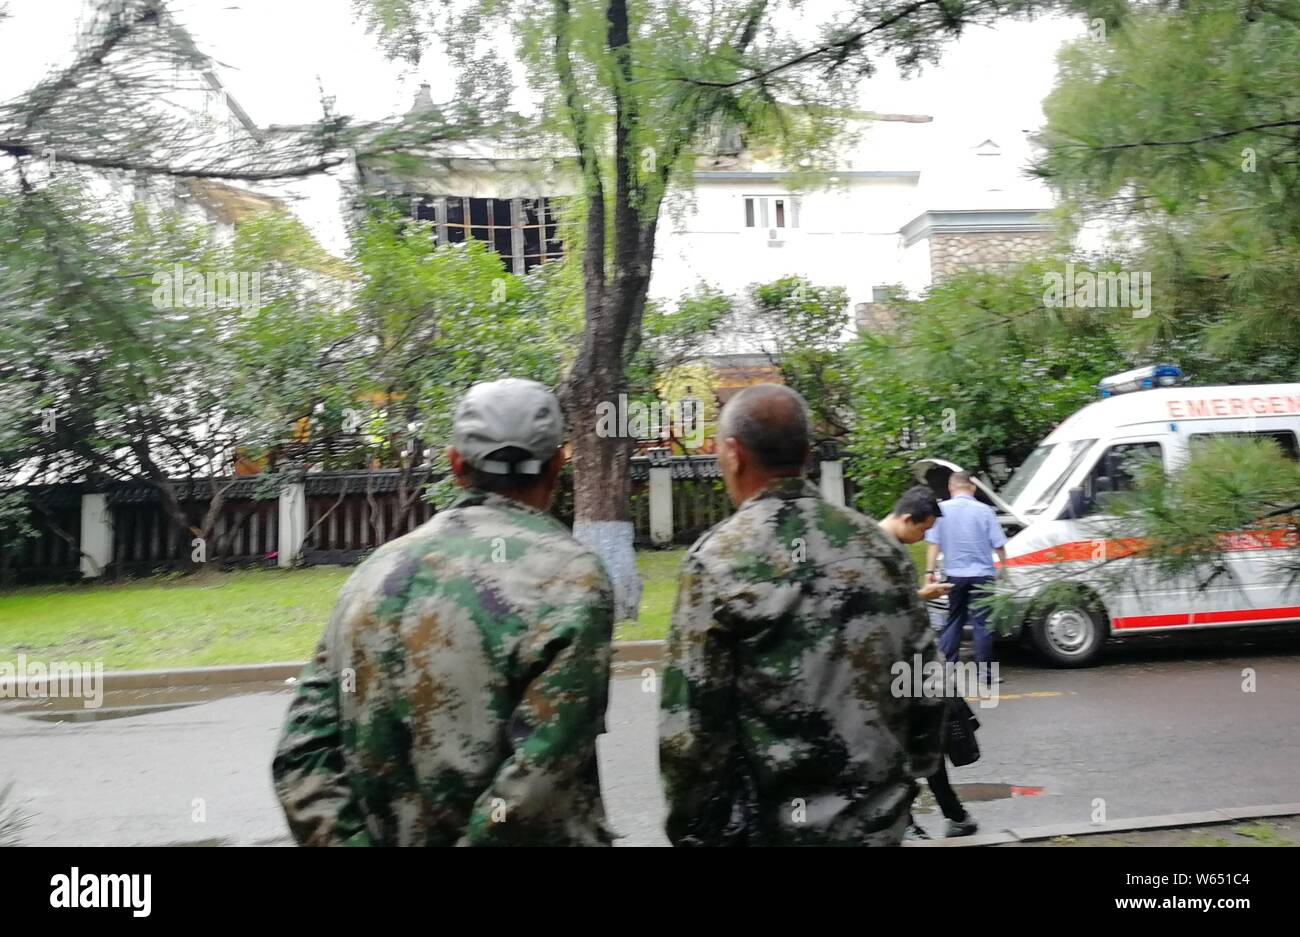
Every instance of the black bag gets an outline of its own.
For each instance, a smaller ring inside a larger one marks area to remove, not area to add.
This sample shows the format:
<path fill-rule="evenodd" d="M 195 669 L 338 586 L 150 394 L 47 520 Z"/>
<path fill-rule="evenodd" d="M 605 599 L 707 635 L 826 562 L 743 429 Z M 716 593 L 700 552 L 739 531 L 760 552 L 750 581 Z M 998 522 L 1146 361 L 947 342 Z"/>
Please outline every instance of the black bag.
<path fill-rule="evenodd" d="M 979 760 L 980 752 L 975 733 L 980 724 L 969 706 L 962 697 L 948 699 L 946 716 L 947 726 L 945 753 L 954 766 L 958 767 L 971 764 Z"/>

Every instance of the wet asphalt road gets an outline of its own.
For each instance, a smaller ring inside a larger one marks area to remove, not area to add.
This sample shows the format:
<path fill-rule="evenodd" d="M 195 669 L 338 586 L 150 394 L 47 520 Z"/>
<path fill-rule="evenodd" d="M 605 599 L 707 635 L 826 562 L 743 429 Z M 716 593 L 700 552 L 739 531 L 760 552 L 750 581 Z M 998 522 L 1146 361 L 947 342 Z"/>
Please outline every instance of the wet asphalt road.
<path fill-rule="evenodd" d="M 1102 666 L 1074 671 L 1041 669 L 1020 652 L 1009 651 L 1002 665 L 1002 699 L 996 708 L 978 709 L 983 760 L 970 767 L 951 770 L 951 778 L 984 830 L 1091 821 L 1099 798 L 1109 819 L 1300 801 L 1300 633 L 1292 630 L 1227 639 L 1220 633 L 1173 641 L 1154 639 L 1111 650 Z M 42 721 L 17 712 L 10 703 L 0 709 L 0 786 L 10 780 L 32 818 L 24 839 L 31 844 L 65 845 L 156 844 L 287 844 L 287 832 L 270 786 L 269 763 L 288 695 L 274 690 L 94 722 Z M 599 743 L 607 810 L 625 845 L 662 845 L 662 798 L 656 775 L 656 698 L 637 677 L 614 680 L 607 733 Z M 924 794 L 917 816 L 932 832 L 943 828 Z M 1243 692 L 1243 670 L 1254 671 L 1255 692 Z"/>

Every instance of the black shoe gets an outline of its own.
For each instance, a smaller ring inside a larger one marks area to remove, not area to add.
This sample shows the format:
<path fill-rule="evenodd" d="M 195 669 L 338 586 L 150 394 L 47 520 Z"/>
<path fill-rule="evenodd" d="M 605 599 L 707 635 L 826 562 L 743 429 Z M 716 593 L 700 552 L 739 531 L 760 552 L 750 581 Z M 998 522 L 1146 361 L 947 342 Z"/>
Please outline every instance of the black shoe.
<path fill-rule="evenodd" d="M 968 815 L 961 821 L 949 820 L 947 826 L 946 837 L 951 838 L 969 836 L 975 834 L 978 830 L 978 825 L 973 818 Z"/>

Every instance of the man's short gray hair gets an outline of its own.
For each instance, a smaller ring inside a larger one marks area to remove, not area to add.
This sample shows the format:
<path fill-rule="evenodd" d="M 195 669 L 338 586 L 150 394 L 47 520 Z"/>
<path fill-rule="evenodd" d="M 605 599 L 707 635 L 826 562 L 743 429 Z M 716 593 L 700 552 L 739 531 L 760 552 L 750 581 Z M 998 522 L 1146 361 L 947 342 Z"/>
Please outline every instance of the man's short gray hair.
<path fill-rule="evenodd" d="M 720 418 L 719 435 L 723 438 L 733 437 L 745 447 L 762 467 L 769 469 L 802 469 L 806 461 L 810 444 L 810 423 L 807 404 L 800 394 L 785 385 L 768 383 L 749 386 L 740 391 L 724 407 Z"/>
<path fill-rule="evenodd" d="M 970 488 L 972 489 L 976 487 L 969 472 L 961 471 L 958 472 L 953 472 L 950 477 L 949 484 L 962 488 Z"/>

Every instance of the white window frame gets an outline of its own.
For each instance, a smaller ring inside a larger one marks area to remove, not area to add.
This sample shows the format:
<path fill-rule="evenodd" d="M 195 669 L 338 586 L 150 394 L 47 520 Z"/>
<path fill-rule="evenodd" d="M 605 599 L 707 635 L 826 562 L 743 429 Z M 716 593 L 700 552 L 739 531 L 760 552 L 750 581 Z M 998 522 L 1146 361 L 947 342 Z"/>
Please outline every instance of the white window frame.
<path fill-rule="evenodd" d="M 772 232 L 778 232 L 777 238 L 788 236 L 789 232 L 800 230 L 800 198 L 788 193 L 770 193 L 768 194 L 747 194 L 742 196 L 742 225 L 745 230 L 750 231 L 763 232 L 763 237 L 772 238 Z M 778 224 L 778 212 L 782 222 Z M 751 214 L 754 221 L 751 225 Z"/>

